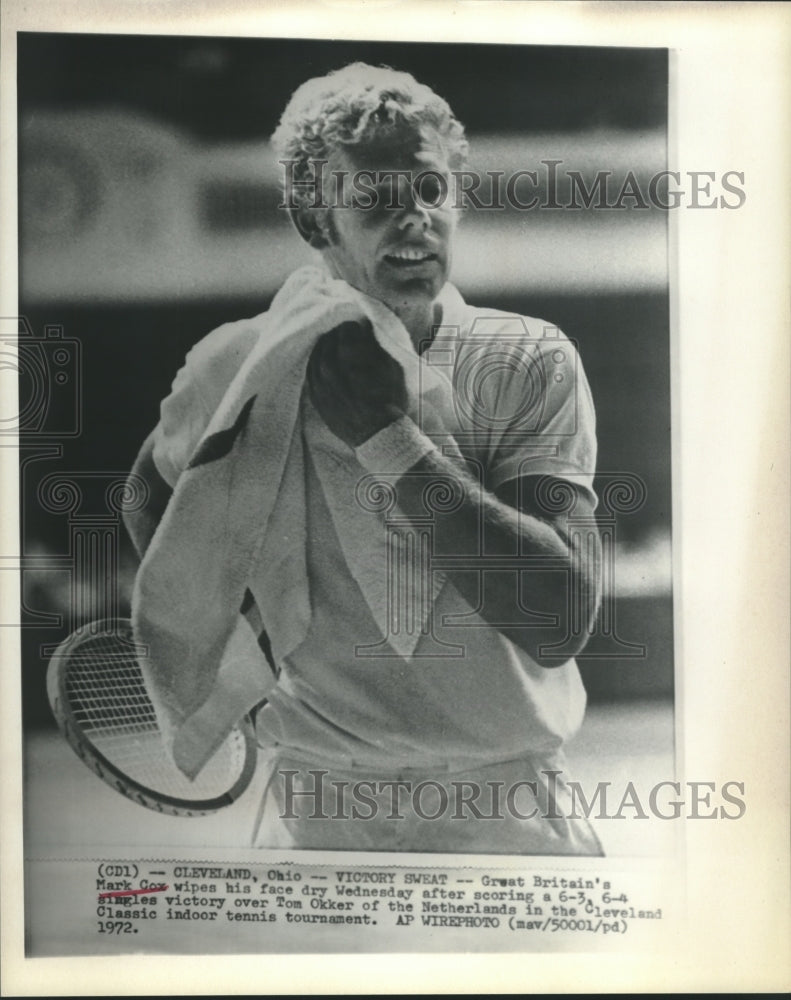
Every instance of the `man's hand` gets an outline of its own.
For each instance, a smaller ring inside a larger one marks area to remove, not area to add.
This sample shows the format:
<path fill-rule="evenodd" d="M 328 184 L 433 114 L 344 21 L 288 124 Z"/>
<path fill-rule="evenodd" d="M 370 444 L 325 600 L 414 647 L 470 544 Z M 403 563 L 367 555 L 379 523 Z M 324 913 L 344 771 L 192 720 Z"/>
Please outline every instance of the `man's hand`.
<path fill-rule="evenodd" d="M 356 447 L 403 415 L 407 408 L 407 394 L 401 366 L 379 345 L 368 322 L 346 322 L 319 339 L 308 363 L 307 378 L 313 404 L 331 431 L 352 447 Z"/>

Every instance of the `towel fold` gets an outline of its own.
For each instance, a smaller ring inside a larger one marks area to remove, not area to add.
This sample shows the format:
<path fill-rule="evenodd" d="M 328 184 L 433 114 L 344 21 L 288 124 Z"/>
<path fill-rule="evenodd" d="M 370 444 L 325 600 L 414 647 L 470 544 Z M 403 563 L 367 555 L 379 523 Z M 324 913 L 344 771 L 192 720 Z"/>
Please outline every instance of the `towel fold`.
<path fill-rule="evenodd" d="M 306 557 L 305 485 L 301 402 L 308 359 L 317 339 L 344 322 L 369 320 L 379 344 L 402 366 L 410 405 L 415 405 L 419 392 L 430 395 L 436 407 L 450 396 L 449 379 L 417 356 L 405 327 L 390 309 L 316 267 L 305 267 L 291 275 L 275 297 L 269 310 L 255 321 L 260 333 L 213 415 L 185 471 L 180 475 L 167 509 L 138 572 L 133 597 L 133 620 L 137 639 L 149 648 L 143 667 L 148 689 L 176 764 L 191 778 L 200 771 L 241 715 L 267 696 L 276 681 L 240 608 L 254 566 L 267 582 L 266 593 L 256 595 L 277 664 L 305 639 L 311 613 Z M 386 575 L 386 536 L 382 520 L 352 502 L 347 484 L 368 473 L 340 450 L 317 463 L 344 555 L 385 638 L 388 634 L 388 601 Z M 410 655 L 420 634 L 400 636 L 400 655 Z M 290 614 L 276 614 L 286 597 Z"/>

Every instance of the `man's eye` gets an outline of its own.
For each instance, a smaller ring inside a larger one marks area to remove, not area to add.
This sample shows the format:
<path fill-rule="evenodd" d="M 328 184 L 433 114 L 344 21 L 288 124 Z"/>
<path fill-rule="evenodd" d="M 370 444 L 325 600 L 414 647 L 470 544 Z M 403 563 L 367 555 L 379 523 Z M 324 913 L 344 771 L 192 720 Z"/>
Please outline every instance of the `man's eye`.
<path fill-rule="evenodd" d="M 442 202 L 447 191 L 447 185 L 443 185 L 437 175 L 431 174 L 426 174 L 417 179 L 414 186 L 415 196 L 418 202 L 426 208 L 434 208 L 439 206 Z"/>

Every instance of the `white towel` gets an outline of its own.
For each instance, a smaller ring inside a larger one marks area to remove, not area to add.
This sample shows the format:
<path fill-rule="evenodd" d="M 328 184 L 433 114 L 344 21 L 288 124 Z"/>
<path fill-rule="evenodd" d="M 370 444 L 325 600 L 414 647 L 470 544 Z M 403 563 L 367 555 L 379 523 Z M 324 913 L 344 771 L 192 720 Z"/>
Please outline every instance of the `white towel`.
<path fill-rule="evenodd" d="M 149 648 L 144 668 L 147 686 L 177 765 L 194 778 L 241 716 L 265 697 L 276 681 L 262 656 L 255 633 L 239 613 L 253 567 L 260 564 L 280 607 L 285 594 L 292 609 L 286 620 L 270 613 L 265 599 L 260 609 L 277 663 L 304 640 L 311 614 L 305 551 L 305 485 L 300 403 L 308 360 L 317 338 L 346 321 L 368 319 L 381 346 L 402 366 L 411 406 L 421 390 L 436 400 L 448 398 L 448 379 L 419 358 L 402 323 L 388 307 L 312 266 L 293 273 L 275 297 L 269 311 L 258 318 L 260 336 L 231 383 L 181 477 L 137 575 L 133 599 L 133 618 L 137 639 Z M 322 462 L 321 480 L 329 501 L 342 549 L 385 637 L 389 634 L 383 522 L 351 505 L 338 506 L 345 473 L 341 462 Z M 401 636 L 402 656 L 411 653 L 419 634 Z"/>

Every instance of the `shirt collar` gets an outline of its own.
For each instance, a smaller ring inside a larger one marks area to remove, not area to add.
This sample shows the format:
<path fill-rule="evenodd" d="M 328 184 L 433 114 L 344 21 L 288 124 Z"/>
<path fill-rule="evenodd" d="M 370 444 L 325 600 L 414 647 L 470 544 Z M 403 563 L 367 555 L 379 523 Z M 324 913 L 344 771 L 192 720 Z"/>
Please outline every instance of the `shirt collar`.
<path fill-rule="evenodd" d="M 441 327 L 451 327 L 460 328 L 463 324 L 465 319 L 466 303 L 456 287 L 448 281 L 441 290 L 437 299 L 442 308 Z M 438 334 L 442 335 L 441 329 Z"/>

